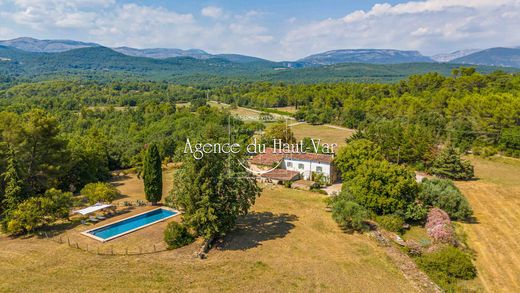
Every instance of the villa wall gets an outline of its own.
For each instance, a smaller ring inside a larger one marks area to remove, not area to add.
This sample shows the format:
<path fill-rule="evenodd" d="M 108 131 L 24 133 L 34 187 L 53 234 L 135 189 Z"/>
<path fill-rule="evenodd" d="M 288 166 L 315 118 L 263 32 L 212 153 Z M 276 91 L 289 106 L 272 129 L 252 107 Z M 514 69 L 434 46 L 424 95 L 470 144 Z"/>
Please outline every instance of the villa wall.
<path fill-rule="evenodd" d="M 334 175 L 331 176 L 333 169 L 330 163 L 319 162 L 302 160 L 287 158 L 285 158 L 282 164 L 282 168 L 299 172 L 304 180 L 310 180 L 311 174 L 313 172 L 317 173 L 322 173 L 326 176 L 334 180 Z M 299 168 L 301 163 L 304 168 Z M 321 172 L 317 170 L 321 166 Z"/>

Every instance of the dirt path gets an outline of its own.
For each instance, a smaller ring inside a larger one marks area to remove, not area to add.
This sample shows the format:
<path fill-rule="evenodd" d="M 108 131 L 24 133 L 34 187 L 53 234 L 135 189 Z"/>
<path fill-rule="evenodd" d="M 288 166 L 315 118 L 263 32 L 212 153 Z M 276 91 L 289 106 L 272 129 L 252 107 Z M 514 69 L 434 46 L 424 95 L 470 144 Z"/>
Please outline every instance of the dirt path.
<path fill-rule="evenodd" d="M 353 132 L 357 132 L 355 131 L 357 130 L 348 128 L 335 125 L 327 124 L 324 125 L 324 126 L 335 129 L 341 130 L 345 130 Z"/>
<path fill-rule="evenodd" d="M 405 277 L 405 278 L 409 280 L 419 292 L 442 292 L 442 289 L 435 284 L 424 272 L 419 269 L 415 263 L 410 257 L 393 245 L 391 244 L 391 240 L 388 239 L 388 236 L 384 236 L 379 231 L 373 231 L 370 235 L 383 247 L 385 251 L 388 256 L 393 262 L 401 271 Z"/>
<path fill-rule="evenodd" d="M 291 127 L 303 124 L 306 124 L 306 122 L 297 122 L 295 123 L 290 124 L 287 126 Z"/>

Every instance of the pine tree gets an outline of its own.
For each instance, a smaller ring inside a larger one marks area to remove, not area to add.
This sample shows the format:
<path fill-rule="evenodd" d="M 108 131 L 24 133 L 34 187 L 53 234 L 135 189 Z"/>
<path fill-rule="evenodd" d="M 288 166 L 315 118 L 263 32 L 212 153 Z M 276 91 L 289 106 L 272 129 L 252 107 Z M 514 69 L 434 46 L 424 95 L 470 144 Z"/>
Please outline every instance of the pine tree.
<path fill-rule="evenodd" d="M 15 156 L 14 152 L 11 148 L 8 153 L 7 166 L 6 171 L 2 175 L 3 179 L 6 184 L 4 195 L 4 197 L 1 203 L 2 211 L 8 211 L 16 208 L 17 204 L 21 202 L 25 199 L 23 192 L 23 182 L 18 175 L 19 173 Z"/>
<path fill-rule="evenodd" d="M 152 144 L 146 151 L 144 160 L 143 165 L 143 176 L 146 199 L 154 205 L 156 205 L 158 201 L 160 201 L 162 197 L 162 174 L 161 159 L 156 145 Z"/>
<path fill-rule="evenodd" d="M 432 163 L 432 167 L 430 169 L 430 173 L 438 176 L 442 178 L 447 178 L 456 180 L 460 180 L 471 179 L 474 175 L 474 171 L 472 166 L 469 161 L 463 160 L 461 159 L 459 154 L 452 146 L 448 146 L 438 155 Z"/>

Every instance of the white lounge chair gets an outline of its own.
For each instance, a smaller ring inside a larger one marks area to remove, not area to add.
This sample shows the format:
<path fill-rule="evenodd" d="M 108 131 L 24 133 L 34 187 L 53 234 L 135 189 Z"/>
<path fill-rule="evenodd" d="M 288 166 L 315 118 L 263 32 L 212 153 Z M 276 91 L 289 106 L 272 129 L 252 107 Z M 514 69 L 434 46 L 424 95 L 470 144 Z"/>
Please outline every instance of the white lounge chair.
<path fill-rule="evenodd" d="M 99 220 L 105 220 L 106 218 L 106 217 L 99 215 L 98 215 L 95 217 Z"/>
<path fill-rule="evenodd" d="M 90 216 L 89 219 L 89 221 L 94 222 L 99 222 L 99 221 L 96 217 L 92 216 Z"/>

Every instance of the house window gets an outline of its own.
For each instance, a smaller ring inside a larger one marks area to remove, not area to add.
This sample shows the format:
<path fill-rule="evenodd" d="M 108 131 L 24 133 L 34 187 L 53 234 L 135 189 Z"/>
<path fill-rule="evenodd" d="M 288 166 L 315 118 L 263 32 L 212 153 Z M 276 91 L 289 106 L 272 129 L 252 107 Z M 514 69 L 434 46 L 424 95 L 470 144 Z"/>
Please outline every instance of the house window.
<path fill-rule="evenodd" d="M 298 164 L 298 169 L 303 170 L 304 168 L 304 164 Z"/>
<path fill-rule="evenodd" d="M 291 162 L 287 162 L 286 166 L 287 164 L 287 167 L 293 167 L 293 163 Z"/>
<path fill-rule="evenodd" d="M 321 166 L 317 166 L 316 168 L 316 172 L 318 173 L 322 173 L 323 171 L 322 167 Z"/>

